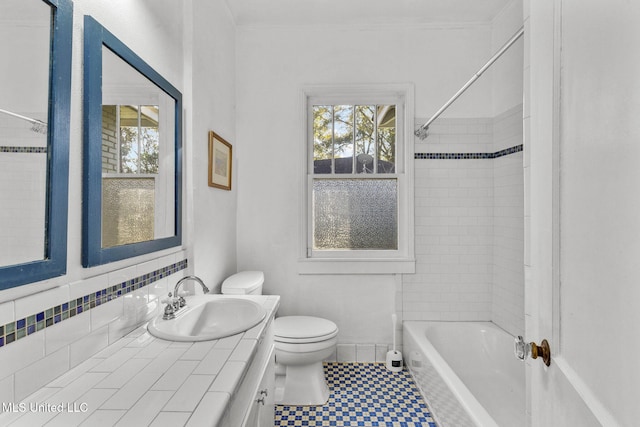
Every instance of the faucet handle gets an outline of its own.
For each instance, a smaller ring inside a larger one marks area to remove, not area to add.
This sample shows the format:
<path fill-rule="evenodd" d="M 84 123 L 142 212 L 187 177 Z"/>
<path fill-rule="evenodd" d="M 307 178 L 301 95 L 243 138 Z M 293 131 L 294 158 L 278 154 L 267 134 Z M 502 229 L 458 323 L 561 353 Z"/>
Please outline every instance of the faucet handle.
<path fill-rule="evenodd" d="M 171 293 L 169 293 L 167 298 L 161 300 L 161 303 L 166 304 L 165 308 L 164 309 L 163 319 L 165 320 L 169 320 L 175 318 L 175 314 L 176 308 L 174 307 L 175 301 L 175 299 L 173 298 Z"/>
<path fill-rule="evenodd" d="M 161 300 L 160 302 L 164 304 L 173 304 L 175 301 L 175 297 L 174 299 L 171 292 L 169 292 L 167 297 Z"/>

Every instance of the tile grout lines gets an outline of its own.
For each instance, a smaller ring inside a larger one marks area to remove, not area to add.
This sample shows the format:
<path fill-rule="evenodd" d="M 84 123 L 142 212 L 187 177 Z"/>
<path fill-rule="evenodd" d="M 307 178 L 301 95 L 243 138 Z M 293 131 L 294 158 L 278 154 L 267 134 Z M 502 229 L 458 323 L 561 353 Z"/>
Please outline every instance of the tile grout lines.
<path fill-rule="evenodd" d="M 277 405 L 275 411 L 275 427 L 294 426 L 322 427 L 330 426 L 397 427 L 437 427 L 418 389 L 407 370 L 397 373 L 388 372 L 382 363 L 328 363 L 324 365 L 330 393 L 329 401 L 324 406 L 297 406 Z"/>

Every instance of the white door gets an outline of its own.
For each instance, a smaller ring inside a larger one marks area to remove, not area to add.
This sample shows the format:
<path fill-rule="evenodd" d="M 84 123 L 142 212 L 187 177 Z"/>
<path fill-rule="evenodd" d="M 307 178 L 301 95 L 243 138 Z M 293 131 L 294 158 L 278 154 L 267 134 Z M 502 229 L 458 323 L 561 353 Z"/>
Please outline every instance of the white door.
<path fill-rule="evenodd" d="M 537 343 L 546 338 L 551 343 L 552 359 L 549 368 L 537 360 L 527 360 L 528 418 L 531 426 L 635 426 L 640 420 L 640 276 L 640 205 L 640 74 L 640 2 L 621 0 L 536 0 L 525 3 L 525 149 L 525 300 L 526 338 Z"/>

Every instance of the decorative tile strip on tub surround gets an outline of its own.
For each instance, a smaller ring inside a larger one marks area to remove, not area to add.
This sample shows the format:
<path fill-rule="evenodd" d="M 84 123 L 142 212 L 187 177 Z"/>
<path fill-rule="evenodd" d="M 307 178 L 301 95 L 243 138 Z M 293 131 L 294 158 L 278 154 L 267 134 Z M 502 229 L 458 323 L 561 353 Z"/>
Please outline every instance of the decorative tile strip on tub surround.
<path fill-rule="evenodd" d="M 0 348 L 24 337 L 82 313 L 141 288 L 170 275 L 187 268 L 187 259 L 178 262 L 143 275 L 69 301 L 23 318 L 0 326 Z"/>
<path fill-rule="evenodd" d="M 48 147 L 32 147 L 26 146 L 28 147 L 5 146 L 0 146 L 0 153 L 42 153 L 46 154 L 48 151 Z"/>
<path fill-rule="evenodd" d="M 433 159 L 493 159 L 523 151 L 523 144 L 498 151 L 494 153 L 414 153 L 414 160 Z"/>

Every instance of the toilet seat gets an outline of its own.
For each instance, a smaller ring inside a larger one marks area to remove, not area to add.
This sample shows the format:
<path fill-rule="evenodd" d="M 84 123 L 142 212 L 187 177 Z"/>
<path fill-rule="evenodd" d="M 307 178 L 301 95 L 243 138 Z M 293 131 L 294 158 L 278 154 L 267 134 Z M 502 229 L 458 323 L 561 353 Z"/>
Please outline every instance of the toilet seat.
<path fill-rule="evenodd" d="M 337 325 L 333 322 L 326 319 L 309 316 L 285 316 L 274 319 L 274 339 L 276 342 L 293 344 L 317 343 L 330 340 L 338 335 L 338 330 Z"/>

